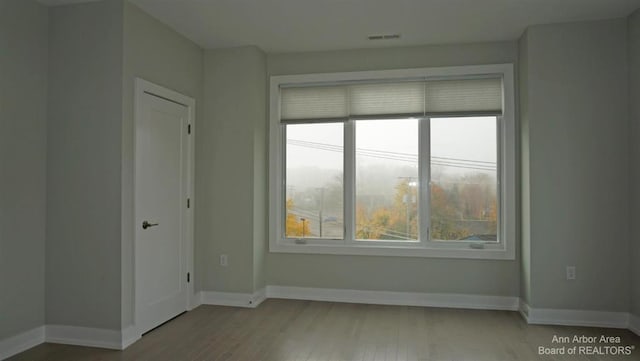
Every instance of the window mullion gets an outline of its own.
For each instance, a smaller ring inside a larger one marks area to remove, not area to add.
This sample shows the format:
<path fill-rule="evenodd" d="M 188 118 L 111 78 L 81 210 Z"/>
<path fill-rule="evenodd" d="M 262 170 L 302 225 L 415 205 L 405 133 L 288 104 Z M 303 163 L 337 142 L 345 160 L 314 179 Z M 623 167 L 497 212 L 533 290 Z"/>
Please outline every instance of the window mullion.
<path fill-rule="evenodd" d="M 353 120 L 349 120 L 344 123 L 344 180 L 344 228 L 345 243 L 353 243 L 355 239 L 355 167 L 356 163 L 355 158 L 355 123 Z"/>
<path fill-rule="evenodd" d="M 430 184 L 431 180 L 430 171 L 431 162 L 430 135 L 430 117 L 425 117 L 420 120 L 419 129 L 419 176 L 420 180 L 419 185 L 420 186 L 419 193 L 419 240 L 423 245 L 430 241 Z"/>
<path fill-rule="evenodd" d="M 287 146 L 286 142 L 287 138 L 287 129 L 286 125 L 280 125 L 280 141 L 278 142 L 280 149 L 279 159 L 276 164 L 278 168 L 280 182 L 279 189 L 279 198 L 281 201 L 279 214 L 280 218 L 278 222 L 279 226 L 278 232 L 280 239 L 286 239 L 287 199 L 287 193 L 286 189 L 287 183 L 286 170 L 287 164 L 286 162 Z"/>
<path fill-rule="evenodd" d="M 507 205 L 503 203 L 503 165 L 506 161 L 506 158 L 503 158 L 503 120 L 501 116 L 497 116 L 496 119 L 496 139 L 497 143 L 496 170 L 496 185 L 497 223 L 497 241 L 504 244 L 503 219 L 503 211 Z"/>

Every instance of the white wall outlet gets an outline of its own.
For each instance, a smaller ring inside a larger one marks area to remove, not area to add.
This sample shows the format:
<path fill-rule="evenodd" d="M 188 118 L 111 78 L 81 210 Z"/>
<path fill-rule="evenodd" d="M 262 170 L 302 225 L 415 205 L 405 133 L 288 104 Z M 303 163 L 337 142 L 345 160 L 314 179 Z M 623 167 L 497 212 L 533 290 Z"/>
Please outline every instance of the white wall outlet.
<path fill-rule="evenodd" d="M 228 255 L 224 254 L 221 254 L 219 260 L 220 266 L 227 267 L 228 265 Z"/>
<path fill-rule="evenodd" d="M 566 279 L 569 280 L 575 280 L 576 278 L 576 267 L 574 266 L 567 266 L 566 269 Z"/>

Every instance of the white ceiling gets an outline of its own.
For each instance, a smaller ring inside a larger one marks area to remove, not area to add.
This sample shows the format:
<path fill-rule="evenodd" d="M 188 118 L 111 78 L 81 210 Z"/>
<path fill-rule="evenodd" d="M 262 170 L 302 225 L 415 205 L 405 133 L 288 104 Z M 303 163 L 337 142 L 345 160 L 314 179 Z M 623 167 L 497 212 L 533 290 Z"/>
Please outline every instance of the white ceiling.
<path fill-rule="evenodd" d="M 517 39 L 529 25 L 624 17 L 640 6 L 640 0 L 129 0 L 205 48 L 216 48 L 255 45 L 268 52 L 314 51 L 375 47 L 478 42 Z M 401 39 L 370 41 L 367 36 L 375 34 L 392 34 L 401 33 Z M 39 0 L 44 3 L 74 2 L 79 0 Z"/>

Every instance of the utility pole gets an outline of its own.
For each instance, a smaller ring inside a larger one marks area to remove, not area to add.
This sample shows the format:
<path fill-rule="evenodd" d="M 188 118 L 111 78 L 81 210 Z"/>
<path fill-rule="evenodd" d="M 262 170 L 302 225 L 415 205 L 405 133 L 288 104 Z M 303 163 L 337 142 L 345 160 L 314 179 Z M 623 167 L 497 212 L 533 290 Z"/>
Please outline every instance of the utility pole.
<path fill-rule="evenodd" d="M 412 192 L 412 188 L 417 186 L 416 177 L 397 177 L 407 183 L 407 193 L 403 196 L 403 200 L 406 205 L 406 235 L 409 240 L 411 238 L 410 229 L 410 209 L 411 203 L 415 202 Z"/>
<path fill-rule="evenodd" d="M 319 237 L 322 238 L 323 234 L 323 218 L 324 198 L 324 192 L 325 188 L 319 188 L 320 192 L 320 201 L 319 220 Z"/>
<path fill-rule="evenodd" d="M 410 199 L 409 188 L 408 191 L 406 195 L 405 194 L 406 200 L 406 230 L 407 238 L 411 238 L 410 235 L 410 214 L 409 216 L 410 208 Z"/>

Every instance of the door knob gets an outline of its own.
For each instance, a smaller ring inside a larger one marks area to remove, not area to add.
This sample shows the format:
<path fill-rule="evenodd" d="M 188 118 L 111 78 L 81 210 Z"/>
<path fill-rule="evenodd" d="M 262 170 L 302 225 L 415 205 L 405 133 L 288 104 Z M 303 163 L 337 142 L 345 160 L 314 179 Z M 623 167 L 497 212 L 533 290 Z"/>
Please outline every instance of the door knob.
<path fill-rule="evenodd" d="M 149 223 L 149 222 L 145 220 L 144 222 L 143 220 L 142 227 L 144 229 L 146 229 L 150 227 L 156 226 L 160 223 Z"/>

